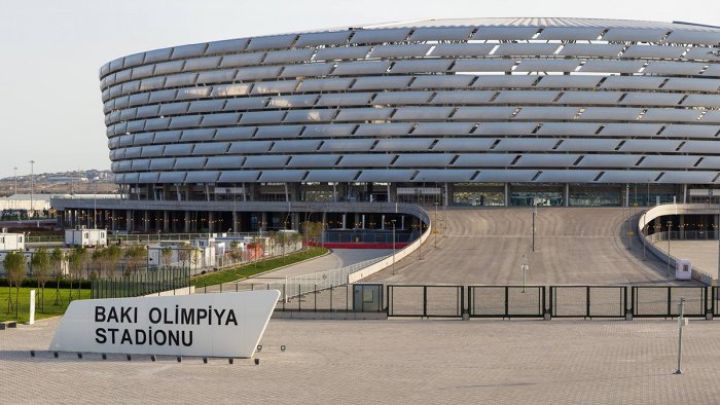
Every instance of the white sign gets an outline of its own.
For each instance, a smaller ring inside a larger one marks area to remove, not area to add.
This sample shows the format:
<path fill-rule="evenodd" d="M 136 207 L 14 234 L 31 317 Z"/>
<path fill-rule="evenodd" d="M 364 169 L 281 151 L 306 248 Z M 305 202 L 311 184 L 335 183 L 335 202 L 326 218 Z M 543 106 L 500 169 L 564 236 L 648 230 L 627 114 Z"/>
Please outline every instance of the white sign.
<path fill-rule="evenodd" d="M 85 300 L 73 301 L 63 317 L 50 345 L 50 351 L 68 351 L 77 352 L 170 355 L 249 358 L 253 356 L 280 296 L 280 292 L 276 290 L 202 294 L 182 296 L 150 297 Z"/>

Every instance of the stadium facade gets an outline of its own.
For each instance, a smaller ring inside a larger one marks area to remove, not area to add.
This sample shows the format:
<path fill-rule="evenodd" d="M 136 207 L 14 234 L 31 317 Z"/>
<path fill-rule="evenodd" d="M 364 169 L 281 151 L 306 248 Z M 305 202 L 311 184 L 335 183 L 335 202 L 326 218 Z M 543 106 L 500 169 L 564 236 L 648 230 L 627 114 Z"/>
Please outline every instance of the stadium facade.
<path fill-rule="evenodd" d="M 137 230 L 171 229 L 210 229 L 220 215 L 224 228 L 252 229 L 268 223 L 259 211 L 245 221 L 237 213 L 265 206 L 297 212 L 290 204 L 323 205 L 323 213 L 345 204 L 381 207 L 397 203 L 456 205 L 525 205 L 606 206 L 649 205 L 661 201 L 706 201 L 720 196 L 714 189 L 720 179 L 720 28 L 688 23 L 566 18 L 504 18 L 431 20 L 237 39 L 170 47 L 121 57 L 102 66 L 100 76 L 112 169 L 128 200 L 99 208 L 86 201 L 56 200 L 66 224 L 84 223 L 88 216 L 101 225 Z M 359 227 L 358 210 L 350 216 L 336 217 L 337 227 Z M 384 227 L 389 216 L 369 221 Z M 280 228 L 288 221 L 273 221 Z"/>

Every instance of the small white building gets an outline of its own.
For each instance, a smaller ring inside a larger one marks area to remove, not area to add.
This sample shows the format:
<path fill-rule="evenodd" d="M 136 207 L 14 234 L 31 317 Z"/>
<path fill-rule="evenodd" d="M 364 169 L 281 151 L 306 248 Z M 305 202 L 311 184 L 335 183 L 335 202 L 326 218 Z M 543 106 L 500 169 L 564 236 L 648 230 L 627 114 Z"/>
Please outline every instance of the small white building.
<path fill-rule="evenodd" d="M 4 227 L 0 233 L 0 251 L 25 251 L 25 241 L 24 234 L 20 233 L 8 233 Z"/>
<path fill-rule="evenodd" d="M 107 246 L 107 231 L 104 229 L 87 229 L 83 227 L 79 227 L 75 229 L 65 229 L 65 245 L 70 246 L 95 247 L 103 247 Z"/>

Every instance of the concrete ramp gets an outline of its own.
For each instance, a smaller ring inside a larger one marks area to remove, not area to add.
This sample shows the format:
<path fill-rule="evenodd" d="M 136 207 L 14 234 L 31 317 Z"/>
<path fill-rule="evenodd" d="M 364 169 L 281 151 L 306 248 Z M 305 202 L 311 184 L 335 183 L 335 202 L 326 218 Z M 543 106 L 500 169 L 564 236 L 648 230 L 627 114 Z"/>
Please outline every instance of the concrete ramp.
<path fill-rule="evenodd" d="M 664 264 L 650 255 L 645 260 L 642 246 L 635 235 L 628 237 L 628 230 L 634 231 L 640 209 L 616 208 L 539 208 L 536 220 L 536 250 L 532 253 L 532 208 L 491 208 L 487 209 L 448 209 L 439 213 L 434 225 L 441 230 L 439 234 L 431 236 L 423 246 L 421 253 L 416 252 L 395 265 L 396 275 L 389 268 L 362 281 L 388 283 L 518 285 L 522 283 L 521 265 L 526 259 L 530 267 L 527 277 L 527 285 L 622 285 L 635 284 L 664 285 L 673 280 L 667 276 Z"/>

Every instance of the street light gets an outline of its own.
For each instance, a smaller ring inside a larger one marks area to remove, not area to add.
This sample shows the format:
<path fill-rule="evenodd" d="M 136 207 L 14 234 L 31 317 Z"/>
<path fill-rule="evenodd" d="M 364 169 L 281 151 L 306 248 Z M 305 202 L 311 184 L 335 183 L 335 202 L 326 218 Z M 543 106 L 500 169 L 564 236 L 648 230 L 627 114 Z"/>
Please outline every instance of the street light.
<path fill-rule="evenodd" d="M 533 203 L 532 220 L 532 252 L 536 252 L 535 241 L 536 225 L 537 207 L 537 203 L 535 202 Z"/>
<path fill-rule="evenodd" d="M 667 258 L 667 271 L 669 275 L 670 273 L 670 263 L 671 257 L 670 252 L 670 248 L 671 230 L 672 222 L 673 221 L 669 220 L 666 222 L 667 226 L 667 239 L 668 243 Z"/>
<path fill-rule="evenodd" d="M 438 227 L 439 225 L 437 221 L 438 219 L 438 202 L 436 201 L 434 205 L 435 205 L 435 223 L 433 227 L 434 239 L 434 247 L 436 250 L 437 246 L 437 239 Z"/>
<path fill-rule="evenodd" d="M 31 164 L 31 201 L 30 208 L 34 215 L 34 201 L 33 203 L 34 197 L 34 165 L 35 161 L 33 160 L 32 159 L 29 163 Z"/>
<path fill-rule="evenodd" d="M 393 219 L 391 220 L 392 226 L 392 239 L 393 237 L 392 244 L 393 253 L 392 256 L 392 274 L 394 275 L 396 274 L 395 269 L 395 263 L 396 243 L 396 221 L 397 220 Z"/>

